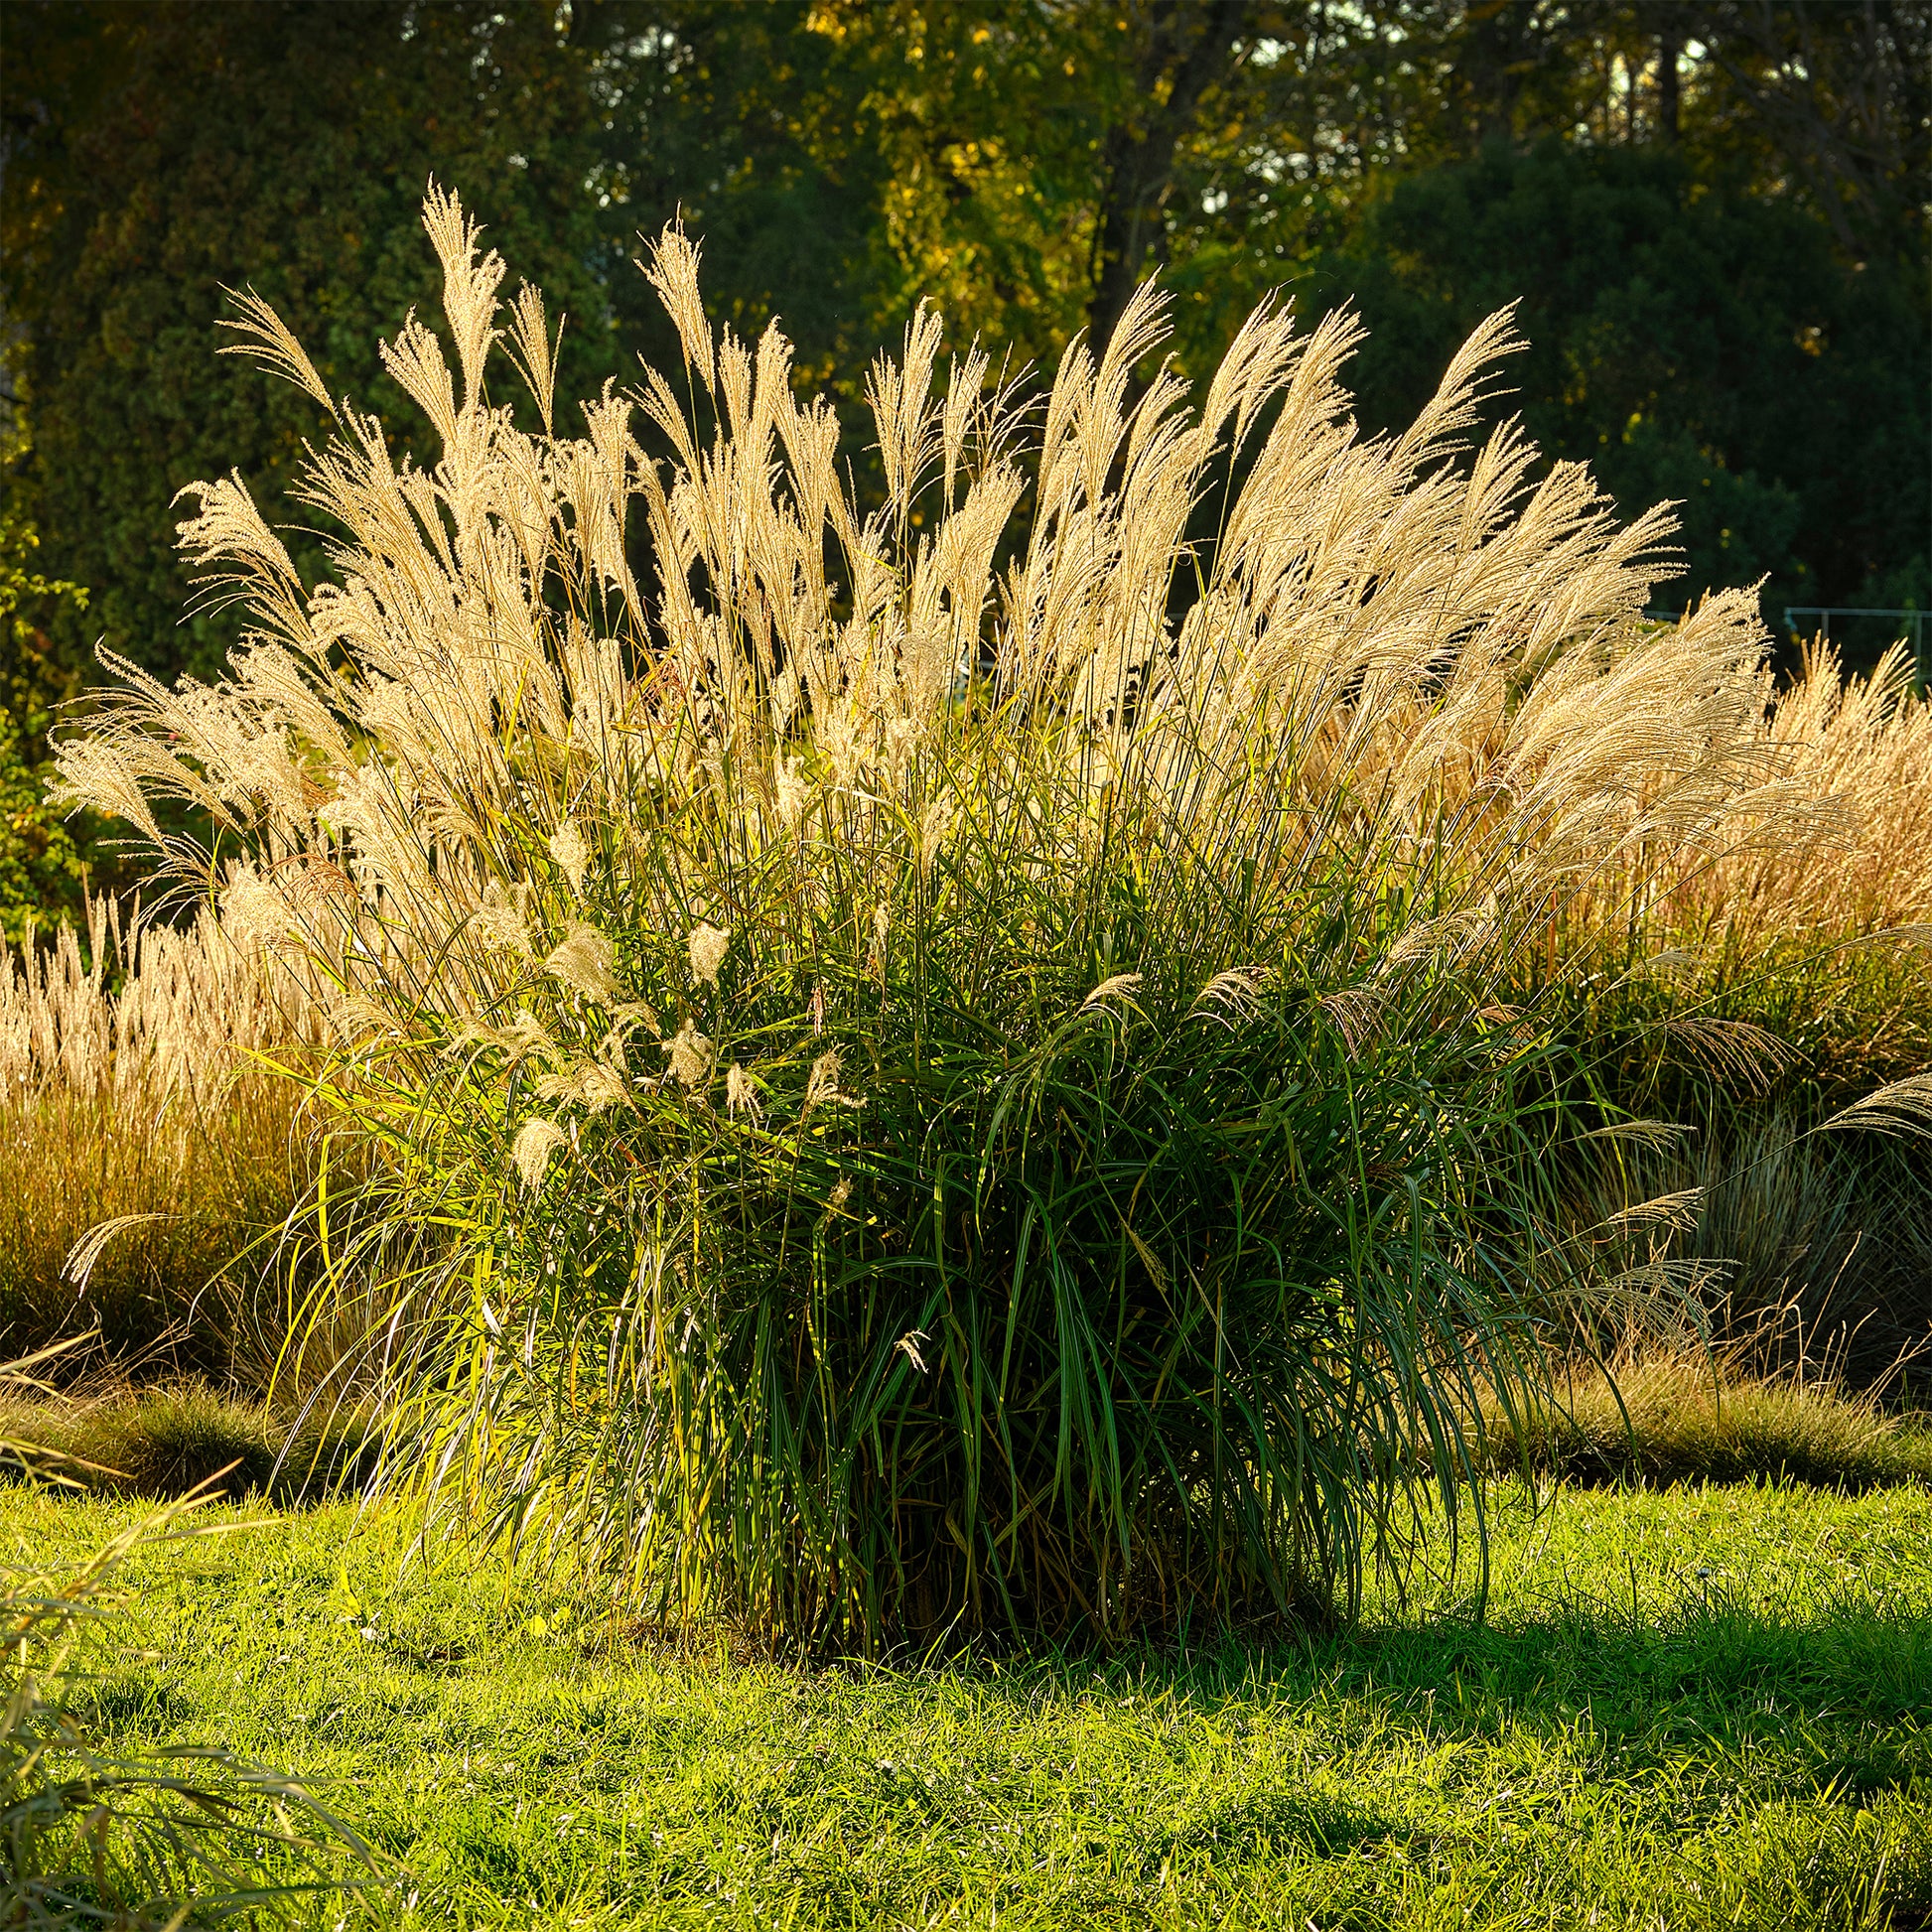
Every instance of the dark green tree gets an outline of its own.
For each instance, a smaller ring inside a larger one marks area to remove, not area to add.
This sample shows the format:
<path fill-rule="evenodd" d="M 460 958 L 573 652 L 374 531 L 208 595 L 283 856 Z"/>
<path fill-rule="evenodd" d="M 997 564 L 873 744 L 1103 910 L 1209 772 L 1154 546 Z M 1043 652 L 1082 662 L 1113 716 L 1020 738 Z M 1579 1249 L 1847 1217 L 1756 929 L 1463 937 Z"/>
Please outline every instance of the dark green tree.
<path fill-rule="evenodd" d="M 1917 603 L 1928 595 L 1932 366 L 1923 294 L 1893 262 L 1845 260 L 1821 216 L 1699 176 L 1677 152 L 1589 149 L 1549 143 L 1524 156 L 1497 145 L 1473 162 L 1431 169 L 1370 200 L 1346 242 L 1311 263 L 1297 289 L 1313 311 L 1354 300 L 1371 329 L 1355 374 L 1365 419 L 1382 427 L 1411 417 L 1458 341 L 1483 315 L 1514 301 L 1529 348 L 1512 366 L 1510 403 L 1550 454 L 1587 460 L 1627 515 L 1666 497 L 1683 501 L 1684 597 L 1769 575 L 1765 605 Z"/>
<path fill-rule="evenodd" d="M 1203 369 L 1265 288 L 1292 286 L 1306 310 L 1357 298 L 1377 331 L 1360 372 L 1370 416 L 1400 418 L 1476 316 L 1518 296 L 1534 351 L 1518 364 L 1520 405 L 1553 450 L 1592 459 L 1628 508 L 1661 493 L 1689 499 L 1689 583 L 1772 573 L 1771 600 L 1922 602 L 1925 594 L 1924 294 L 1928 0 L 573 0 L 513 10 L 477 0 L 252 0 L 250 5 L 12 0 L 0 78 L 0 346 L 32 451 L 9 467 L 11 500 L 42 532 L 47 572 L 93 588 L 90 612 L 50 619 L 49 648 L 67 676 L 84 675 L 95 636 L 160 669 L 216 663 L 228 632 L 218 615 L 180 620 L 187 589 L 173 554 L 171 495 L 186 480 L 238 466 L 278 518 L 313 408 L 240 363 L 216 359 L 224 285 L 247 278 L 315 345 L 325 373 L 414 434 L 404 399 L 372 375 L 375 338 L 428 298 L 415 215 L 431 173 L 463 192 L 510 262 L 569 314 L 561 391 L 574 398 L 675 347 L 629 258 L 675 214 L 702 240 L 711 304 L 748 337 L 781 317 L 805 380 L 857 402 L 868 362 L 922 294 L 938 300 L 952 326 L 1048 365 L 1077 328 L 1106 327 L 1136 279 L 1160 267 L 1175 291 L 1182 364 Z M 849 460 L 868 461 L 862 416 L 848 407 Z"/>
<path fill-rule="evenodd" d="M 0 937 L 18 945 L 34 922 L 45 926 L 64 913 L 77 913 L 86 871 L 81 853 L 70 830 L 47 803 L 46 738 L 54 719 L 53 704 L 72 686 L 51 660 L 49 639 L 42 625 L 49 614 L 65 606 L 82 612 L 88 600 L 83 587 L 49 578 L 36 567 L 39 542 L 35 530 L 0 510 Z"/>
<path fill-rule="evenodd" d="M 394 386 L 370 379 L 376 340 L 410 307 L 434 300 L 415 223 L 432 173 L 491 215 L 491 240 L 569 316 L 563 393 L 586 394 L 619 368 L 608 298 L 609 246 L 584 188 L 587 65 L 530 10 L 455 4 L 406 9 L 359 0 L 212 7 L 167 1 L 156 5 L 17 6 L 8 9 L 4 288 L 17 403 L 33 433 L 14 485 L 40 527 L 48 571 L 93 590 L 83 630 L 71 613 L 54 627 L 64 654 L 84 656 L 96 635 L 145 665 L 213 667 L 230 633 L 217 618 L 180 618 L 188 588 L 174 556 L 172 496 L 184 483 L 238 467 L 275 520 L 289 515 L 280 491 L 319 413 L 307 400 L 238 360 L 217 359 L 225 286 L 248 281 L 297 327 L 331 384 L 347 385 L 407 433 L 409 408 Z"/>

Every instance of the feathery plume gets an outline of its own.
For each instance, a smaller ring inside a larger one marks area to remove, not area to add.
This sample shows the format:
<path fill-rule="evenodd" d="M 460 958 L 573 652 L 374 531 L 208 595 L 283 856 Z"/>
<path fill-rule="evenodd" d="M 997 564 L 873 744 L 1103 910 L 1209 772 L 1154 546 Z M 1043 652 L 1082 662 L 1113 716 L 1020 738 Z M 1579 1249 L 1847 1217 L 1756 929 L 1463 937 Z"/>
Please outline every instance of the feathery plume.
<path fill-rule="evenodd" d="M 535 1085 L 538 1097 L 547 1101 L 576 1102 L 595 1114 L 628 1102 L 632 1095 L 621 1070 L 600 1059 L 587 1058 L 576 1061 L 564 1071 L 541 1076 Z"/>
<path fill-rule="evenodd" d="M 584 897 L 589 848 L 581 827 L 575 819 L 566 818 L 548 840 L 548 852 L 564 873 L 574 894 L 580 898 Z"/>
<path fill-rule="evenodd" d="M 763 1108 L 753 1078 L 739 1062 L 733 1062 L 727 1072 L 727 1111 L 731 1116 L 743 1112 L 754 1127 L 762 1120 Z"/>
<path fill-rule="evenodd" d="M 648 253 L 648 260 L 638 264 L 677 330 L 684 358 L 709 390 L 715 390 L 712 335 L 704 313 L 699 287 L 700 250 L 685 234 L 680 222 L 668 224 Z"/>
<path fill-rule="evenodd" d="M 242 340 L 221 345 L 217 353 L 251 356 L 263 368 L 302 389 L 334 414 L 337 406 L 304 347 L 274 308 L 250 287 L 239 292 L 224 288 L 222 292 L 238 310 L 236 318 L 218 318 L 215 326 L 235 333 Z"/>
<path fill-rule="evenodd" d="M 800 1118 L 807 1116 L 821 1103 L 841 1098 L 838 1085 L 842 1066 L 839 1048 L 831 1047 L 819 1054 L 813 1062 L 809 1072 Z"/>
<path fill-rule="evenodd" d="M 591 1001 L 609 1007 L 618 999 L 615 947 L 606 933 L 583 921 L 572 925 L 563 940 L 543 961 L 545 970 Z"/>
<path fill-rule="evenodd" d="M 775 764 L 774 787 L 778 816 L 787 829 L 795 830 L 803 818 L 807 800 L 807 789 L 800 775 L 802 760 L 799 757 L 779 758 Z"/>
<path fill-rule="evenodd" d="M 300 929 L 299 915 L 281 892 L 250 865 L 236 865 L 221 900 L 221 926 L 241 946 L 258 948 L 273 945 Z"/>
<path fill-rule="evenodd" d="M 721 968 L 729 948 L 731 935 L 729 928 L 719 928 L 701 921 L 689 934 L 687 945 L 690 968 L 694 982 L 716 986 Z"/>
<path fill-rule="evenodd" d="M 485 887 L 482 902 L 470 922 L 488 944 L 511 952 L 525 959 L 534 959 L 534 954 L 525 907 L 528 886 L 522 883 L 507 892 L 500 882 L 492 881 Z"/>
<path fill-rule="evenodd" d="M 530 1117 L 519 1130 L 512 1145 L 512 1163 L 526 1191 L 534 1190 L 540 1184 L 552 1154 L 567 1144 L 567 1135 L 554 1121 L 541 1117 Z"/>
<path fill-rule="evenodd" d="M 713 1042 L 697 1031 L 694 1021 L 687 1019 L 674 1036 L 661 1042 L 662 1050 L 669 1056 L 670 1070 L 682 1085 L 690 1089 L 700 1088 L 709 1078 L 714 1058 Z"/>
<path fill-rule="evenodd" d="M 1123 972 L 1111 976 L 1094 987 L 1082 1002 L 1082 1012 L 1090 1011 L 1115 1001 L 1131 1006 L 1133 996 L 1143 983 L 1143 975 L 1138 972 Z"/>

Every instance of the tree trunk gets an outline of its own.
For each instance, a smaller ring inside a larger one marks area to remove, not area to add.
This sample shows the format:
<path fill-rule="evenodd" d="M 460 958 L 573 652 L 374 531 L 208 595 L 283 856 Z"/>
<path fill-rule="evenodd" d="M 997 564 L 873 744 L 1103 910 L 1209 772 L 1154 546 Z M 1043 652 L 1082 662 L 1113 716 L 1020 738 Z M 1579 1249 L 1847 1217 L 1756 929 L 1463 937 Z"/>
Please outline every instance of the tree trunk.
<path fill-rule="evenodd" d="M 1679 69 L 1682 41 L 1681 24 L 1667 17 L 1658 32 L 1658 65 L 1657 134 L 1664 143 L 1676 144 L 1680 133 L 1680 79 Z"/>
<path fill-rule="evenodd" d="M 1533 7 L 1525 0 L 1471 0 L 1465 11 L 1462 42 L 1456 53 L 1456 64 L 1470 113 L 1469 129 L 1473 148 L 1478 151 L 1493 142 L 1509 140 L 1514 133 L 1515 113 L 1531 52 Z M 1605 135 L 1609 130 L 1605 103 Z"/>
<path fill-rule="evenodd" d="M 1158 264 L 1166 259 L 1166 214 L 1179 143 L 1193 126 L 1203 94 L 1227 77 L 1254 9 L 1251 0 L 1155 0 L 1134 83 L 1140 106 L 1108 132 L 1103 153 L 1105 188 L 1095 241 L 1089 327 L 1094 345 L 1104 346 L 1151 258 Z"/>

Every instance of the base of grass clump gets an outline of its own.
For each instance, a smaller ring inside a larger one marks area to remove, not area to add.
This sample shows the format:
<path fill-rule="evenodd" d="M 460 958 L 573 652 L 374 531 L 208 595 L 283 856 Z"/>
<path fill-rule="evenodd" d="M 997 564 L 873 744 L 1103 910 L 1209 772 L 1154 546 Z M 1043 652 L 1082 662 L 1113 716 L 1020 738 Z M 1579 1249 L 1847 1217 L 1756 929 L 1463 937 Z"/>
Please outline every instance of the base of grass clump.
<path fill-rule="evenodd" d="M 185 1496 L 211 1484 L 217 1493 L 238 1497 L 255 1494 L 286 1503 L 314 1500 L 351 1486 L 363 1478 L 374 1451 L 367 1420 L 352 1411 L 306 1417 L 293 1426 L 263 1404 L 193 1382 L 138 1390 L 117 1388 L 66 1400 L 10 1399 L 0 1403 L 0 1437 L 33 1443 L 49 1453 L 63 1474 L 94 1492 L 164 1499 Z"/>
<path fill-rule="evenodd" d="M 1595 1363 L 1583 1364 L 1558 1385 L 1557 1403 L 1540 1414 L 1520 1442 L 1493 1416 L 1487 1433 L 1491 1473 L 1505 1476 L 1524 1468 L 1588 1486 L 1634 1479 L 1653 1484 L 1772 1480 L 1854 1493 L 1902 1483 L 1932 1486 L 1932 1425 L 1914 1411 L 1896 1415 L 1834 1381 L 1757 1377 L 1692 1354 L 1622 1362 L 1608 1374 Z M 216 1478 L 227 1495 L 260 1495 L 282 1503 L 315 1502 L 364 1481 L 378 1449 L 374 1422 L 358 1410 L 306 1417 L 295 1427 L 259 1401 L 191 1382 L 140 1390 L 119 1388 L 65 1401 L 41 1399 L 0 1401 L 0 1436 L 31 1440 L 66 1459 L 63 1466 L 81 1486 L 104 1495 L 177 1498 Z"/>
<path fill-rule="evenodd" d="M 1576 1369 L 1518 1442 L 1499 1427 L 1490 1436 L 1495 1467 L 1521 1466 L 1587 1484 L 1636 1479 L 1655 1484 L 1775 1480 L 1855 1492 L 1907 1482 L 1932 1485 L 1932 1428 L 1916 1415 L 1889 1415 L 1871 1396 L 1855 1394 L 1836 1382 L 1740 1376 L 1708 1358 L 1680 1354 L 1622 1362 L 1607 1370 L 1592 1362 Z"/>

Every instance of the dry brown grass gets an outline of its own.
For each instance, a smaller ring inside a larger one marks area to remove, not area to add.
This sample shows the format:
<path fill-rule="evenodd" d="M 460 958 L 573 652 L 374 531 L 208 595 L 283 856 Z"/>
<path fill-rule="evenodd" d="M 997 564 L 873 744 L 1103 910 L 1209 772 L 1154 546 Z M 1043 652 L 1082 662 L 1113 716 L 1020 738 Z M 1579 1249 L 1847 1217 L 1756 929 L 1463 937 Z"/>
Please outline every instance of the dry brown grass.
<path fill-rule="evenodd" d="M 1914 691 L 1912 655 L 1902 643 L 1888 652 L 1868 677 L 1847 678 L 1830 644 L 1820 643 L 1807 657 L 1801 679 L 1779 692 L 1764 674 L 1764 742 L 1788 783 L 1834 807 L 1807 826 L 1782 826 L 1775 838 L 1742 842 L 1689 885 L 1687 913 L 1717 924 L 1733 943 L 1758 951 L 1790 938 L 1861 937 L 1892 931 L 1904 943 L 1932 946 L 1932 701 Z"/>
<path fill-rule="evenodd" d="M 106 1357 L 128 1367 L 187 1369 L 256 1379 L 272 1355 L 276 1328 L 270 1250 L 249 1251 L 282 1222 L 312 1176 L 313 1149 L 296 1124 L 302 1089 L 263 1062 L 302 1047 L 310 1033 L 300 1009 L 254 957 L 239 954 L 206 918 L 183 930 L 121 917 L 111 903 L 93 901 L 85 935 L 64 926 L 47 942 L 0 950 L 0 1330 L 14 1353 L 93 1330 Z"/>
<path fill-rule="evenodd" d="M 1828 1373 L 1810 1378 L 1797 1369 L 1764 1375 L 1741 1369 L 1732 1351 L 1651 1347 L 1629 1350 L 1603 1363 L 1577 1359 L 1517 1443 L 1500 1427 L 1492 1439 L 1498 1470 L 1521 1465 L 1587 1482 L 1635 1479 L 1653 1483 L 1778 1480 L 1854 1490 L 1910 1482 L 1932 1484 L 1932 1430 L 1922 1417 L 1889 1412 L 1872 1393 L 1853 1391 Z"/>

